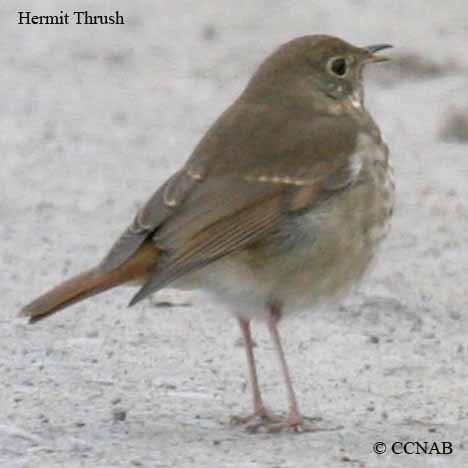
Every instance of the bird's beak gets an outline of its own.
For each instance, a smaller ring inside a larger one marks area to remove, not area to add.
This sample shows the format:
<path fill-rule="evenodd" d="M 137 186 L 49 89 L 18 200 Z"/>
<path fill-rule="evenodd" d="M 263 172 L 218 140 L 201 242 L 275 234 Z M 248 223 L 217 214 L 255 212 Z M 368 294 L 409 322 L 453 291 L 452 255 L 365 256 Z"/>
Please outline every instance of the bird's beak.
<path fill-rule="evenodd" d="M 390 58 L 385 56 L 383 56 L 375 55 L 375 53 L 385 49 L 392 48 L 393 46 L 389 44 L 376 44 L 378 45 L 373 45 L 365 47 L 363 48 L 369 53 L 369 57 L 367 61 L 369 63 L 373 63 L 382 62 L 390 60 Z"/>

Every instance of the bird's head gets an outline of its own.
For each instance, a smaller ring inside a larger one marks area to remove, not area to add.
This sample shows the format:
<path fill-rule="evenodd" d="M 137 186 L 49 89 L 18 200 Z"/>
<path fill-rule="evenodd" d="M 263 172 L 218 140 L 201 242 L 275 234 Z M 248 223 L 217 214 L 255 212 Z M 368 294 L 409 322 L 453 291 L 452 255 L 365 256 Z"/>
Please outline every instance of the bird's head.
<path fill-rule="evenodd" d="M 381 44 L 364 47 L 356 47 L 338 38 L 325 35 L 311 35 L 295 39 L 281 46 L 266 59 L 254 75 L 247 88 L 248 93 L 273 99 L 276 94 L 284 99 L 291 98 L 305 99 L 310 98 L 324 102 L 331 101 L 337 101 L 349 98 L 353 99 L 360 103 L 363 99 L 362 74 L 364 65 L 385 61 L 389 58 L 376 54 L 381 50 L 393 47 L 388 44 Z"/>

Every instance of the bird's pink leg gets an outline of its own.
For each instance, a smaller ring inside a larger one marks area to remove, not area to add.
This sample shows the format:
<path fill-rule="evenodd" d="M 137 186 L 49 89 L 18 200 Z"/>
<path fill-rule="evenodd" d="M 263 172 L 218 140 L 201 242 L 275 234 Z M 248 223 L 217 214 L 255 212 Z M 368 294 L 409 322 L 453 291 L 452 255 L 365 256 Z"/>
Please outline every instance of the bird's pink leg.
<path fill-rule="evenodd" d="M 275 416 L 264 404 L 262 398 L 258 380 L 254 355 L 253 350 L 253 342 L 250 329 L 250 322 L 243 319 L 239 319 L 239 323 L 243 337 L 247 358 L 249 377 L 253 398 L 254 412 L 245 416 L 233 416 L 230 421 L 235 424 L 244 424 L 252 422 L 256 419 L 260 419 L 264 421 L 278 421 L 282 420 L 279 416 Z"/>
<path fill-rule="evenodd" d="M 268 432 L 279 432 L 288 429 L 292 429 L 298 432 L 309 432 L 318 430 L 316 427 L 306 424 L 305 418 L 300 413 L 289 370 L 285 357 L 278 330 L 278 323 L 281 316 L 281 311 L 280 307 L 276 305 L 272 305 L 268 311 L 267 320 L 267 324 L 273 344 L 279 360 L 286 387 L 289 406 L 288 416 L 282 421 L 267 427 Z"/>

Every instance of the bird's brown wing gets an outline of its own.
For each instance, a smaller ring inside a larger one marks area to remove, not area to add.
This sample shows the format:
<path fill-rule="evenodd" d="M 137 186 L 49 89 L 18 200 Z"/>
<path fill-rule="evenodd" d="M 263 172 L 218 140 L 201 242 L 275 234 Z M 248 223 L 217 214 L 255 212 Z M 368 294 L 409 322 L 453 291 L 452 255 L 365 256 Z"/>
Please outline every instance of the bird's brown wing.
<path fill-rule="evenodd" d="M 351 159 L 355 146 L 356 129 L 348 119 L 341 119 L 336 116 L 317 116 L 313 119 L 296 111 L 292 121 L 288 113 L 269 112 L 259 106 L 246 109 L 239 101 L 217 121 L 202 140 L 185 166 L 162 186 L 144 207 L 101 265 L 103 269 L 114 268 L 134 253 L 147 237 L 151 237 L 161 250 L 161 261 L 147 282 L 132 300 L 132 304 L 161 288 L 177 278 L 202 267 L 222 257 L 246 247 L 277 227 L 291 211 L 310 209 L 325 193 L 332 193 L 352 183 L 355 175 Z"/>
<path fill-rule="evenodd" d="M 98 267 L 100 272 L 105 273 L 109 272 L 117 268 L 130 258 L 141 246 L 144 242 L 152 233 L 178 210 L 180 206 L 195 187 L 197 182 L 187 174 L 183 169 L 174 174 L 161 186 L 138 212 L 132 222 L 116 241 L 106 256 L 102 261 Z"/>

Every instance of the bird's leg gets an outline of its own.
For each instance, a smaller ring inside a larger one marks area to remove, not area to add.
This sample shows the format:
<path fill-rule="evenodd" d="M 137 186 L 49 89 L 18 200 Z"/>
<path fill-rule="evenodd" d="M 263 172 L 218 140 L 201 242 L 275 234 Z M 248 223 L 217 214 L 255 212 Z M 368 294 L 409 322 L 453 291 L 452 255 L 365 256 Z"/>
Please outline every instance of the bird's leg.
<path fill-rule="evenodd" d="M 267 316 L 267 326 L 277 354 L 285 383 L 286 387 L 289 406 L 287 418 L 278 423 L 270 425 L 267 429 L 270 432 L 279 432 L 288 429 L 292 429 L 298 432 L 309 432 L 318 430 L 316 427 L 306 424 L 305 418 L 301 414 L 299 410 L 297 401 L 288 367 L 278 331 L 278 323 L 281 316 L 281 311 L 280 306 L 274 304 L 270 306 Z"/>
<path fill-rule="evenodd" d="M 244 424 L 252 422 L 256 419 L 260 419 L 264 421 L 280 421 L 281 417 L 275 415 L 264 405 L 259 387 L 253 348 L 253 342 L 250 329 L 250 322 L 247 320 L 239 319 L 239 323 L 243 337 L 247 358 L 249 377 L 253 398 L 254 412 L 245 416 L 233 416 L 230 421 L 235 424 Z"/>

